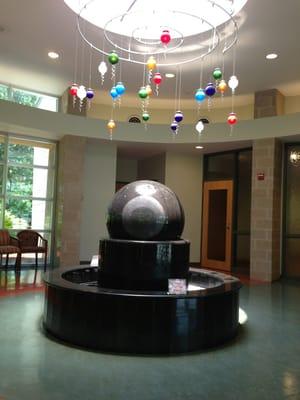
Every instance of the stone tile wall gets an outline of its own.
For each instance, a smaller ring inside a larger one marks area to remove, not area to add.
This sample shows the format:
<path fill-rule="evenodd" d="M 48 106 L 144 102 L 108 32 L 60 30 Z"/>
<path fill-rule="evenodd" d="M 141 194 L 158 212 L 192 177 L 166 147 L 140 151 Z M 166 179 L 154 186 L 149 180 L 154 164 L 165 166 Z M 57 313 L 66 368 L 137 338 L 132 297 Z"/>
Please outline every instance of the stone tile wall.
<path fill-rule="evenodd" d="M 56 230 L 55 238 L 56 246 L 56 264 L 62 267 L 73 265 L 79 265 L 80 257 L 80 235 L 81 213 L 81 207 L 83 192 L 83 181 L 84 159 L 86 139 L 81 137 L 68 135 L 63 137 L 59 144 L 57 195 Z"/>
<path fill-rule="evenodd" d="M 276 89 L 271 89 L 269 90 L 260 91 L 255 93 L 254 116 L 255 119 L 258 118 L 268 117 L 280 115 L 284 115 L 284 96 Z"/>
<path fill-rule="evenodd" d="M 280 239 L 281 203 L 282 144 L 275 138 L 254 141 L 253 146 L 252 179 L 251 229 L 251 246 L 250 273 L 251 279 L 257 279 L 265 281 L 271 281 L 277 279 L 280 275 Z M 257 174 L 264 173 L 264 180 L 258 180 Z"/>

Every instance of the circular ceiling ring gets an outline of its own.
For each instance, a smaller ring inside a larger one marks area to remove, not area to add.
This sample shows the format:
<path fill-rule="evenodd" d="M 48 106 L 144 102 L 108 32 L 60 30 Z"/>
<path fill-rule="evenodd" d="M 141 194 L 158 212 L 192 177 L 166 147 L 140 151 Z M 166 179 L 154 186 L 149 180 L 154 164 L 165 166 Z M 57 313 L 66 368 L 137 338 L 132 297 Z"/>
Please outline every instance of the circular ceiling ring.
<path fill-rule="evenodd" d="M 107 27 L 111 22 L 117 19 L 122 18 L 127 15 L 132 15 L 137 13 L 125 13 L 113 18 L 107 22 L 103 31 L 106 39 L 112 46 L 128 54 L 128 56 L 121 55 L 119 58 L 124 61 L 142 65 L 146 64 L 145 56 L 150 55 L 155 55 L 171 53 L 182 46 L 184 38 L 182 33 L 172 28 L 173 31 L 180 35 L 180 39 L 176 46 L 164 48 L 154 52 L 153 49 L 146 51 L 136 51 L 132 50 L 130 40 L 128 48 L 119 45 L 110 38 Z M 213 33 L 212 38 L 213 36 L 212 42 L 208 47 L 206 52 L 201 52 L 194 57 L 190 57 L 181 61 L 173 62 L 164 62 L 160 60 L 157 64 L 159 66 L 176 66 L 194 62 L 200 59 L 204 59 L 209 54 L 213 52 L 221 44 L 221 36 L 218 28 L 208 21 L 199 16 L 182 11 L 172 10 L 166 10 L 170 13 L 175 13 L 197 19 L 202 23 L 206 23 L 210 28 Z M 231 22 L 233 23 L 233 39 L 229 44 L 225 43 L 225 46 L 222 51 L 223 54 L 231 48 L 237 42 L 238 28 L 237 24 L 230 12 L 229 12 L 213 0 L 205 0 L 218 8 L 228 16 L 227 24 Z M 88 6 L 91 3 L 96 0 L 88 0 L 80 11 L 77 18 L 77 28 L 82 38 L 90 47 L 104 55 L 110 55 L 105 50 L 98 47 L 91 41 L 87 37 L 82 28 L 80 22 L 83 17 L 81 16 L 83 12 Z M 144 60 L 134 59 L 133 55 L 140 56 L 144 56 Z M 208 32 L 199 32 L 199 35 L 203 36 L 203 34 Z M 225 28 L 223 24 L 221 29 Z M 134 30 L 131 35 L 134 36 Z M 140 28 L 138 26 L 135 30 Z M 197 35 L 193 35 L 195 38 Z M 197 49 L 198 52 L 201 49 Z"/>

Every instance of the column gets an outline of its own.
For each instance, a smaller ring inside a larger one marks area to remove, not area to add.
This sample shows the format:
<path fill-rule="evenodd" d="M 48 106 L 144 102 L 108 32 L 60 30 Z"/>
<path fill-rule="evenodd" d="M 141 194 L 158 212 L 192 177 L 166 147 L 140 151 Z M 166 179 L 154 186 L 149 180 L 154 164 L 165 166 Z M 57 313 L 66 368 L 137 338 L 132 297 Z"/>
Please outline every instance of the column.
<path fill-rule="evenodd" d="M 281 188 L 282 154 L 282 144 L 275 138 L 254 141 L 253 146 L 252 181 L 251 225 L 250 275 L 251 279 L 267 281 L 272 281 L 278 279 L 281 273 L 280 268 L 281 232 L 280 228 L 281 220 Z"/>
<path fill-rule="evenodd" d="M 82 137 L 67 135 L 62 138 L 59 144 L 58 169 L 57 196 L 56 229 L 56 264 L 62 266 L 79 265 L 80 257 L 80 237 L 81 215 L 81 209 L 83 193 L 83 181 L 84 159 L 86 139 Z"/>

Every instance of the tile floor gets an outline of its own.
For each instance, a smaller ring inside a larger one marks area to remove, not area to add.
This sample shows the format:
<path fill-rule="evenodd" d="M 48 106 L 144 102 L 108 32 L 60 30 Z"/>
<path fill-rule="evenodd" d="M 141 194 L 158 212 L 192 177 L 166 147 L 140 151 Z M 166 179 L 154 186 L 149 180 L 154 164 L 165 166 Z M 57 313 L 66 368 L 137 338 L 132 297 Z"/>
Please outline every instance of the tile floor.
<path fill-rule="evenodd" d="M 300 400 L 300 283 L 289 281 L 278 282 L 271 285 L 245 285 L 241 291 L 240 306 L 248 314 L 248 321 L 243 325 L 238 339 L 233 343 L 217 349 L 196 354 L 166 357 L 121 356 L 97 353 L 67 346 L 51 340 L 44 335 L 40 327 L 43 308 L 43 290 L 41 273 L 28 270 L 16 275 L 13 270 L 6 273 L 0 270 L 0 400 L 96 400 L 129 400 L 133 399 L 152 400 L 246 400 L 250 399 L 263 400 Z"/>

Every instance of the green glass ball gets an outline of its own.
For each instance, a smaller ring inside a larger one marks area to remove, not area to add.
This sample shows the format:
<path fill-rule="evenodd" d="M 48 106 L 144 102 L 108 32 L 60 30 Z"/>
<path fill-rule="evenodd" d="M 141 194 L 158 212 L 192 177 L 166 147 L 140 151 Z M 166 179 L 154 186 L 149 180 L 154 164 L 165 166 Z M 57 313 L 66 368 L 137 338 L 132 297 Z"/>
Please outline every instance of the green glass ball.
<path fill-rule="evenodd" d="M 220 68 L 215 68 L 212 75 L 213 75 L 214 79 L 218 80 L 222 78 L 222 72 Z"/>
<path fill-rule="evenodd" d="M 145 112 L 142 114 L 142 117 L 143 121 L 147 121 L 151 118 L 150 117 L 149 113 Z"/>
<path fill-rule="evenodd" d="M 118 63 L 119 59 L 119 57 L 117 53 L 113 52 L 111 52 L 108 56 L 108 61 L 113 65 Z"/>
<path fill-rule="evenodd" d="M 141 87 L 138 93 L 138 94 L 141 99 L 144 99 L 148 97 L 148 95 L 147 91 L 145 87 Z"/>

